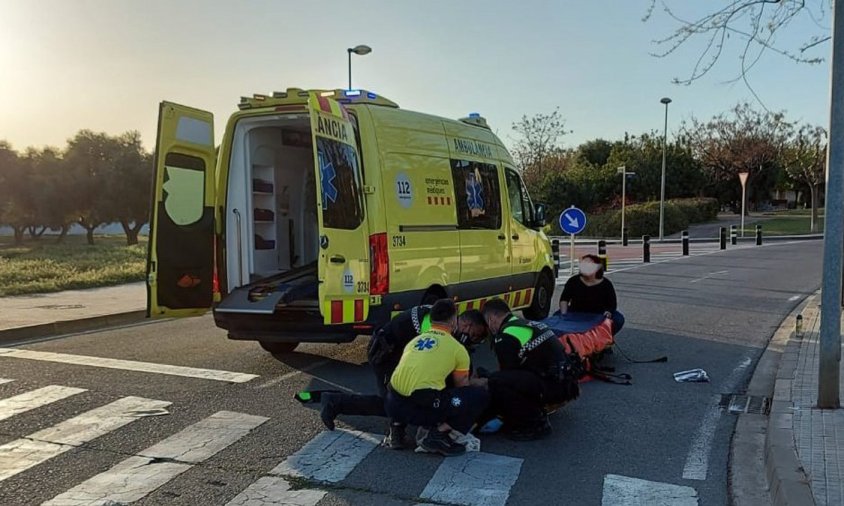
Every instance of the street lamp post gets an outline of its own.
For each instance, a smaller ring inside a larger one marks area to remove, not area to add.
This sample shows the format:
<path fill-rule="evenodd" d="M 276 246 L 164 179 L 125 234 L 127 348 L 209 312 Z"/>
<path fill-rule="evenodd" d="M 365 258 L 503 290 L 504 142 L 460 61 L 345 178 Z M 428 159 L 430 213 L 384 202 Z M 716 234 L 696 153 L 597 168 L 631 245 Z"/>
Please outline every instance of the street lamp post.
<path fill-rule="evenodd" d="M 661 180 L 659 226 L 659 240 L 662 241 L 664 237 L 664 211 L 665 195 L 666 173 L 666 156 L 667 134 L 668 104 L 671 103 L 671 98 L 665 97 L 659 101 L 665 105 L 664 137 L 663 142 L 662 163 Z"/>
<path fill-rule="evenodd" d="M 347 48 L 348 58 L 348 89 L 350 90 L 352 87 L 351 68 L 351 64 L 352 54 L 363 55 L 369 54 L 372 50 L 369 46 L 363 45 L 358 45 L 353 48 Z"/>
<path fill-rule="evenodd" d="M 624 241 L 625 221 L 626 192 L 626 181 L 628 175 L 634 175 L 635 173 L 626 171 L 626 165 L 617 168 L 618 173 L 622 174 L 622 195 L 621 218 L 621 233 L 622 241 Z"/>

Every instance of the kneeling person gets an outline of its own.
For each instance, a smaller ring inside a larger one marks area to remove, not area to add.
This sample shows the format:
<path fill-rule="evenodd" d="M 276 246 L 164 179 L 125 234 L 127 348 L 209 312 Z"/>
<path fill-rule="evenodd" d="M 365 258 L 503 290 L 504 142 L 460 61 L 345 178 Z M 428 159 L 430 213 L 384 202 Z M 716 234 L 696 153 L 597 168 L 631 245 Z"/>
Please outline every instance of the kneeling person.
<path fill-rule="evenodd" d="M 489 397 L 485 388 L 471 385 L 469 377 L 470 360 L 468 352 L 452 335 L 457 326 L 456 307 L 452 301 L 445 299 L 435 302 L 430 312 L 431 328 L 408 343 L 390 380 L 385 407 L 388 415 L 396 422 L 417 425 L 428 429 L 428 434 L 419 445 L 426 450 L 448 456 L 465 452 L 465 447 L 453 441 L 449 436 L 452 429 L 467 434 L 476 419 L 486 408 Z M 446 389 L 446 380 L 451 375 L 455 388 Z"/>

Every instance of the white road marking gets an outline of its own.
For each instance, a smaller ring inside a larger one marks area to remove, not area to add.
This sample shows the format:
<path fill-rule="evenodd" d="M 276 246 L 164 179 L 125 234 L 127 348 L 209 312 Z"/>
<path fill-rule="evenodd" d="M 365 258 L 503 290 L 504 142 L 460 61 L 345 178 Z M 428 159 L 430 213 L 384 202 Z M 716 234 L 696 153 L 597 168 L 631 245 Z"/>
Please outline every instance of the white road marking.
<path fill-rule="evenodd" d="M 107 405 L 91 410 L 53 426 L 0 446 L 0 482 L 7 479 L 54 457 L 108 433 L 171 404 L 170 402 L 134 397 L 124 397 Z"/>
<path fill-rule="evenodd" d="M 297 451 L 289 456 L 268 474 L 275 475 L 262 478 L 255 482 L 228 503 L 227 506 L 261 506 L 278 505 L 315 506 L 325 495 L 326 491 L 303 489 L 292 491 L 285 477 L 303 478 L 320 482 L 335 483 L 344 480 L 351 472 L 379 444 L 380 439 L 374 435 L 357 431 L 339 430 L 322 432 Z"/>
<path fill-rule="evenodd" d="M 53 385 L 50 385 L 45 387 L 4 399 L 0 400 L 0 420 L 4 420 L 24 412 L 41 407 L 66 398 L 86 391 L 86 389 Z"/>
<path fill-rule="evenodd" d="M 682 477 L 689 480 L 705 480 L 708 472 L 708 461 L 718 424 L 723 411 L 718 405 L 720 401 L 720 396 L 714 396 L 702 419 L 701 423 L 692 439 L 692 443 L 685 464 Z M 725 392 L 731 392 L 735 389 L 746 369 L 751 365 L 752 361 L 751 357 L 744 357 L 731 373 L 721 386 L 720 391 Z"/>
<path fill-rule="evenodd" d="M 728 273 L 729 271 L 725 270 L 723 271 L 711 272 L 711 273 L 699 278 L 694 279 L 689 281 L 691 283 L 695 283 L 700 281 L 705 280 L 717 275 Z"/>
<path fill-rule="evenodd" d="M 602 506 L 638 506 L 642 505 L 655 506 L 697 506 L 699 502 L 696 490 L 690 487 L 650 481 L 612 474 L 607 474 L 604 478 L 602 500 Z"/>
<path fill-rule="evenodd" d="M 14 381 L 15 380 L 11 379 L 0 378 L 0 384 L 4 384 L 7 383 Z"/>
<path fill-rule="evenodd" d="M 138 372 L 153 373 L 235 383 L 244 383 L 258 377 L 258 375 L 226 371 L 178 366 L 126 360 L 38 351 L 22 349 L 0 348 L 0 357 L 6 357 L 37 360 L 77 365 L 134 371 Z"/>
<path fill-rule="evenodd" d="M 190 426 L 104 472 L 63 493 L 44 504 L 51 506 L 78 506 L 98 504 L 127 504 L 139 500 L 196 464 L 204 461 L 235 442 L 266 421 L 266 417 L 224 411 L 220 411 Z"/>
<path fill-rule="evenodd" d="M 226 506 L 314 506 L 322 500 L 327 493 L 327 491 L 307 489 L 291 490 L 291 486 L 285 479 L 280 477 L 267 476 L 261 478 L 252 484 L 245 490 L 229 502 Z"/>
<path fill-rule="evenodd" d="M 801 295 L 796 295 L 789 298 L 788 301 L 792 302 L 797 300 L 801 298 Z"/>
<path fill-rule="evenodd" d="M 421 494 L 422 498 L 438 502 L 471 506 L 504 506 L 509 496 L 510 490 L 519 477 L 523 459 L 480 452 L 471 452 L 460 456 L 445 458 Z"/>
<path fill-rule="evenodd" d="M 313 363 L 298 370 L 295 370 L 284 374 L 278 377 L 270 379 L 254 387 L 260 389 L 261 389 L 273 386 L 283 382 L 291 378 L 328 364 L 333 361 L 330 359 L 325 359 Z"/>

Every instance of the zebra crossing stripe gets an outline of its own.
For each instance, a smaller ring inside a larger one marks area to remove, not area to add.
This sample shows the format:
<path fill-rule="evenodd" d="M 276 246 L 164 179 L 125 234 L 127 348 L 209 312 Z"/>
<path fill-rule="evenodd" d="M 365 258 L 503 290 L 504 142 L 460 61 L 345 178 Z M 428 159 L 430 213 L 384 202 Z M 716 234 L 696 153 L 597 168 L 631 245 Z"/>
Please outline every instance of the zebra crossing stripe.
<path fill-rule="evenodd" d="M 46 502 L 44 506 L 78 506 L 96 504 L 126 504 L 139 500 L 196 464 L 206 460 L 243 437 L 269 419 L 264 417 L 225 411 L 220 411 L 192 425 L 134 456 L 124 460 L 110 469 L 90 479 Z"/>
<path fill-rule="evenodd" d="M 320 482 L 335 483 L 341 481 L 378 446 L 380 439 L 374 435 L 362 432 L 339 429 L 321 433 L 269 472 L 270 476 L 258 480 L 233 499 L 227 506 L 258 506 L 281 505 L 314 506 L 325 496 L 326 492 L 317 490 L 290 490 L 290 485 L 284 477 L 303 478 Z"/>
<path fill-rule="evenodd" d="M 0 482 L 61 454 L 119 428 L 140 418 L 151 414 L 171 404 L 170 402 L 134 397 L 125 397 L 104 406 L 91 410 L 25 437 L 0 446 Z"/>
<path fill-rule="evenodd" d="M 13 381 L 15 380 L 10 379 L 0 378 L 0 384 L 3 384 L 8 383 Z"/>
<path fill-rule="evenodd" d="M 442 503 L 476 506 L 504 506 L 508 499 L 510 490 L 519 477 L 523 459 L 480 452 L 470 452 L 461 456 L 445 458 L 421 494 L 422 498 Z"/>
<path fill-rule="evenodd" d="M 51 385 L 4 399 L 0 400 L 0 421 L 10 418 L 14 416 L 52 403 L 86 391 L 86 389 L 53 385 Z"/>
<path fill-rule="evenodd" d="M 265 476 L 256 481 L 240 494 L 230 501 L 226 506 L 314 506 L 327 495 L 327 491 L 307 489 L 291 490 L 291 485 L 283 477 Z"/>
<path fill-rule="evenodd" d="M 0 357 L 6 357 L 37 360 L 67 364 L 106 368 L 196 378 L 234 383 L 244 383 L 258 377 L 258 375 L 226 371 L 178 366 L 144 362 L 69 354 L 65 354 L 22 349 L 0 348 Z"/>

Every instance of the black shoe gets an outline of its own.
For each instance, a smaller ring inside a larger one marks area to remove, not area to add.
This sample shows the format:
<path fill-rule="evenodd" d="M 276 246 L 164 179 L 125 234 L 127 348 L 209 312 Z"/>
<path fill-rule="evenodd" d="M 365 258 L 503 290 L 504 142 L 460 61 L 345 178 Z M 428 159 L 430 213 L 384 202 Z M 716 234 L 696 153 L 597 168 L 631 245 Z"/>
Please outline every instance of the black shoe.
<path fill-rule="evenodd" d="M 336 427 L 334 421 L 339 414 L 340 410 L 340 399 L 338 394 L 330 393 L 326 393 L 321 396 L 322 406 L 320 413 L 320 417 L 326 428 L 333 431 Z"/>
<path fill-rule="evenodd" d="M 406 426 L 399 424 L 391 424 L 388 433 L 384 438 L 382 445 L 388 448 L 396 450 L 403 450 L 407 448 L 406 435 Z"/>
<path fill-rule="evenodd" d="M 548 436 L 552 431 L 551 426 L 547 419 L 546 419 L 541 422 L 518 428 L 505 433 L 507 438 L 514 441 L 534 441 Z"/>
<path fill-rule="evenodd" d="M 466 449 L 464 445 L 454 442 L 447 433 L 440 431 L 436 429 L 432 429 L 419 445 L 426 451 L 434 453 L 438 453 L 444 456 L 456 456 L 465 453 Z"/>

